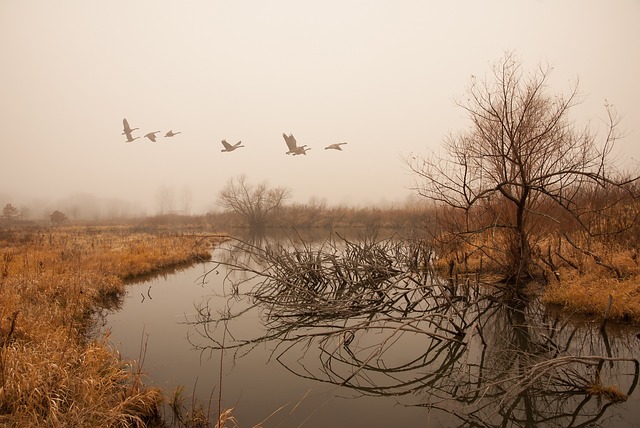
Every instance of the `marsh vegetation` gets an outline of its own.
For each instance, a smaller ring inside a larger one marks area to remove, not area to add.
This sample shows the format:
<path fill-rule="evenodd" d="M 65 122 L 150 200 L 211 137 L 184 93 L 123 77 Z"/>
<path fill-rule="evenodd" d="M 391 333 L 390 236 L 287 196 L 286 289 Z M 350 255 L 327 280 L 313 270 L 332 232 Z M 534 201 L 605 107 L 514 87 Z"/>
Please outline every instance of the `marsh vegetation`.
<path fill-rule="evenodd" d="M 109 341 L 108 336 L 95 336 L 94 326 L 100 314 L 118 304 L 126 289 L 125 280 L 158 271 L 164 268 L 210 258 L 210 246 L 223 237 L 202 238 L 192 235 L 134 233 L 129 227 L 68 227 L 60 228 L 2 229 L 0 236 L 0 422 L 4 426 L 24 427 L 43 426 L 146 426 L 158 418 L 158 406 L 164 397 L 160 389 L 146 387 L 142 380 L 141 361 L 123 359 Z"/>

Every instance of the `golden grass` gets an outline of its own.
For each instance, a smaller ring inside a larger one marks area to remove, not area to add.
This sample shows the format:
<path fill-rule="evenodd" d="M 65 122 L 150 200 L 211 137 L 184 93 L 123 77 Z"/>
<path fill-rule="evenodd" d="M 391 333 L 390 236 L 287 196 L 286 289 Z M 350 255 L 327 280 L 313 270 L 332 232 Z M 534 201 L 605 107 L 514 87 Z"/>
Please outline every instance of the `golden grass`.
<path fill-rule="evenodd" d="M 585 385 L 584 389 L 586 393 L 592 396 L 603 398 L 611 402 L 622 402 L 628 400 L 628 395 L 624 393 L 615 385 L 604 385 L 601 379 L 599 368 L 595 373 L 594 378 Z"/>
<path fill-rule="evenodd" d="M 627 400 L 628 396 L 621 391 L 617 386 L 613 385 L 609 386 L 605 386 L 597 383 L 593 383 L 588 385 L 585 389 L 586 393 L 593 396 L 602 397 L 607 400 L 613 402 L 622 402 Z"/>
<path fill-rule="evenodd" d="M 606 270 L 599 273 L 591 272 L 581 275 L 565 275 L 561 272 L 561 280 L 548 285 L 542 297 L 543 303 L 561 306 L 566 311 L 590 315 L 600 319 L 606 315 L 610 295 L 612 304 L 608 315 L 610 319 L 640 323 L 640 279 L 637 274 L 620 279 L 613 277 Z"/>
<path fill-rule="evenodd" d="M 533 256 L 540 274 L 547 278 L 547 285 L 542 296 L 543 303 L 559 306 L 568 312 L 578 313 L 600 319 L 608 315 L 609 319 L 640 324 L 640 268 L 637 250 L 628 248 L 618 244 L 603 242 L 590 242 L 588 246 L 582 242 L 580 248 L 575 248 L 565 241 L 559 247 L 557 237 L 538 240 Z M 438 248 L 440 257 L 434 261 L 434 269 L 444 277 L 457 276 L 479 275 L 484 283 L 491 283 L 500 279 L 501 264 L 505 262 L 497 249 L 503 248 L 507 243 L 498 232 L 493 236 L 482 236 L 475 245 L 469 242 L 453 242 L 453 238 L 449 239 L 441 238 L 442 245 Z M 554 272 L 541 259 L 549 259 L 548 246 L 553 252 L 552 259 L 557 268 Z M 613 300 L 608 313 L 609 297 Z"/>
<path fill-rule="evenodd" d="M 640 323 L 640 268 L 635 251 L 615 245 L 607 245 L 595 243 L 591 245 L 590 251 L 599 255 L 597 259 L 582 252 L 570 247 L 563 250 L 564 257 L 572 261 L 579 269 L 572 268 L 563 263 L 558 263 L 557 278 L 549 275 L 553 280 L 547 286 L 541 301 L 545 303 L 559 306 L 567 311 L 592 316 L 598 319 L 602 319 L 606 316 L 611 319 L 635 323 Z"/>
<path fill-rule="evenodd" d="M 211 246 L 225 237 L 157 235 L 138 233 L 126 228 L 66 228 L 51 230 L 4 230 L 0 236 L 0 425 L 20 427 L 101 426 L 109 427 L 144 426 L 158 417 L 158 405 L 164 399 L 160 390 L 145 387 L 142 382 L 142 374 L 135 361 L 124 361 L 109 345 L 106 337 L 95 338 L 90 335 L 96 311 L 117 301 L 125 292 L 124 280 L 203 258 L 209 258 Z"/>

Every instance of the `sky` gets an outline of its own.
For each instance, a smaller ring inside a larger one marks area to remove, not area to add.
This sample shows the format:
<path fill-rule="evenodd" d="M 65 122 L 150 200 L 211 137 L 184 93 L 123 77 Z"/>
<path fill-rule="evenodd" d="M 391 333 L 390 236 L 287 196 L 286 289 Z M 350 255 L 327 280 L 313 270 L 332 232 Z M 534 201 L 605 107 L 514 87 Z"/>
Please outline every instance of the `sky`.
<path fill-rule="evenodd" d="M 370 206 L 402 204 L 410 198 L 415 178 L 403 160 L 439 149 L 447 135 L 468 129 L 470 122 L 455 100 L 463 97 L 472 76 L 489 76 L 490 66 L 510 51 L 517 53 L 526 71 L 545 63 L 552 66 L 551 93 L 568 93 L 577 79 L 583 100 L 571 113 L 573 119 L 600 127 L 606 117 L 605 102 L 615 105 L 627 135 L 619 144 L 616 161 L 636 165 L 640 155 L 640 0 L 547 0 L 474 0 L 428 1 L 332 0 L 317 2 L 294 0 L 179 1 L 0 0 L 0 206 L 11 203 L 33 216 L 86 202 L 114 215 L 131 211 L 151 215 L 164 209 L 195 214 L 217 209 L 217 195 L 227 182 L 243 173 L 253 185 L 262 182 L 291 189 L 291 202 L 325 201 L 327 205 Z M 312 148 L 305 157 L 285 155 L 287 148 L 281 133 L 293 134 L 299 143 Z M 133 136 L 161 130 L 155 143 L 142 137 L 128 144 L 122 134 L 122 118 L 138 129 Z M 223 154 L 221 139 L 246 146 Z M 342 151 L 324 150 L 326 144 L 347 142 Z M 168 130 L 181 133 L 171 138 L 163 137 Z"/>

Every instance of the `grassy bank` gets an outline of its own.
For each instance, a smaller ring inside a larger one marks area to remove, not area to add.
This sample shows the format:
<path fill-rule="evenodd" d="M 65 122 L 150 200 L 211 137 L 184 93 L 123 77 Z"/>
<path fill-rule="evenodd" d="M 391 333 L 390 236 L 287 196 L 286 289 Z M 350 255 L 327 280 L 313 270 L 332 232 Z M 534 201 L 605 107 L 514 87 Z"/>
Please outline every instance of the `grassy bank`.
<path fill-rule="evenodd" d="M 125 361 L 109 345 L 106 337 L 91 337 L 96 311 L 113 306 L 125 292 L 125 280 L 196 260 L 210 257 L 211 246 L 224 240 L 223 236 L 182 235 L 138 233 L 124 227 L 96 228 L 81 228 L 68 227 L 54 229 L 0 230 L 0 425 L 18 427 L 100 426 L 105 427 L 144 426 L 158 418 L 157 409 L 163 397 L 162 391 L 145 387 L 140 369 L 135 361 Z"/>
<path fill-rule="evenodd" d="M 580 314 L 595 320 L 610 319 L 626 323 L 640 324 L 640 258 L 636 249 L 632 246 L 613 243 L 591 242 L 587 250 L 587 245 L 581 246 L 559 245 L 560 239 L 555 237 L 556 246 L 552 248 L 549 239 L 540 239 L 534 250 L 536 265 L 535 275 L 527 285 L 537 293 L 541 292 L 542 303 L 560 308 L 567 314 Z M 442 276 L 463 279 L 470 278 L 480 278 L 483 283 L 502 285 L 505 261 L 500 259 L 500 254 L 492 250 L 492 247 L 505 247 L 503 243 L 494 244 L 497 239 L 487 238 L 472 245 L 467 242 L 448 246 L 441 244 L 455 241 L 440 239 L 435 245 L 436 251 L 440 256 L 434 263 L 435 268 Z"/>

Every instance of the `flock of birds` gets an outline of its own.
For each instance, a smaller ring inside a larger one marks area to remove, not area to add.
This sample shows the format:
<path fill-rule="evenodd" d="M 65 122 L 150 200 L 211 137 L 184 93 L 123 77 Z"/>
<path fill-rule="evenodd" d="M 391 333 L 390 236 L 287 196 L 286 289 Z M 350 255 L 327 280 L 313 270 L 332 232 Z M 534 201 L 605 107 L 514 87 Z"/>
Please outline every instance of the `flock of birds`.
<path fill-rule="evenodd" d="M 131 128 L 126 118 L 123 121 L 123 131 L 122 135 L 125 135 L 127 139 L 127 142 L 132 142 L 137 139 L 142 137 L 136 136 L 134 138 L 132 134 L 134 130 L 138 130 L 140 128 Z M 146 138 L 155 143 L 157 139 L 156 134 L 161 133 L 161 131 L 153 131 L 155 132 L 150 132 L 144 135 L 142 138 Z M 172 137 L 182 132 L 174 132 L 170 129 L 165 135 L 165 137 Z"/>
<path fill-rule="evenodd" d="M 289 150 L 284 154 L 299 155 L 306 155 L 306 151 L 312 149 L 306 145 L 299 146 L 295 138 L 292 134 L 286 135 L 288 134 L 282 133 L 283 137 Z M 122 135 L 126 135 L 126 142 L 132 142 L 139 138 L 147 138 L 152 142 L 156 142 L 157 139 L 156 134 L 162 133 L 159 131 L 149 132 L 142 137 L 138 136 L 134 137 L 132 132 L 140 128 L 131 128 L 126 118 L 123 118 L 123 131 Z M 224 140 L 221 141 L 224 148 L 220 152 L 231 152 L 241 147 L 245 147 L 240 140 L 233 145 Z M 341 146 L 348 143 L 345 142 L 331 144 L 325 147 L 325 150 L 337 150 L 342 151 Z M 181 133 L 180 131 L 176 132 L 170 130 L 165 133 L 165 137 L 172 137 Z"/>

